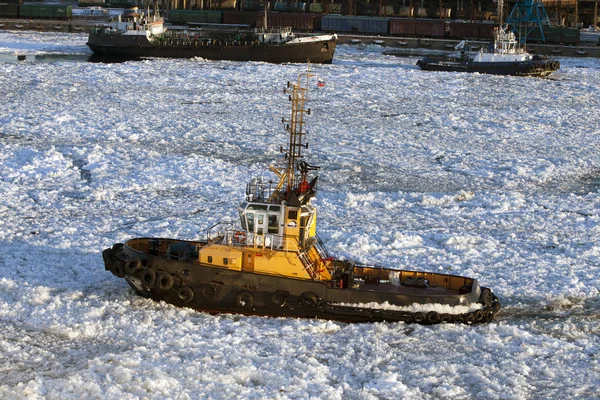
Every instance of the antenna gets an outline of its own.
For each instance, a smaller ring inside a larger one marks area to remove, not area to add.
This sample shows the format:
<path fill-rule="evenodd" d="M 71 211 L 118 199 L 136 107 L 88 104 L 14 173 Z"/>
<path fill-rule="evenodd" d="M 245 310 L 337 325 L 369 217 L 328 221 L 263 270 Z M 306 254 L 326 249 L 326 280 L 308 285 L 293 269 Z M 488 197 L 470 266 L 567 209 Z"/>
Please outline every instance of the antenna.
<path fill-rule="evenodd" d="M 310 114 L 310 109 L 305 108 L 308 98 L 309 79 L 317 75 L 310 73 L 310 63 L 307 68 L 307 72 L 299 74 L 296 82 L 288 82 L 284 91 L 291 103 L 291 113 L 289 119 L 283 118 L 281 122 L 285 124 L 285 129 L 289 134 L 289 141 L 287 149 L 285 153 L 286 165 L 286 169 L 274 169 L 278 172 L 273 171 L 280 179 L 278 184 L 270 199 L 271 200 L 280 195 L 286 195 L 297 189 L 299 183 L 305 183 L 307 171 L 318 169 L 319 168 L 308 165 L 303 159 L 302 149 L 308 149 L 308 143 L 303 142 L 304 136 L 308 134 L 304 129 L 305 120 L 303 116 Z M 301 177 L 296 176 L 296 171 L 300 171 Z M 285 194 L 281 192 L 285 185 Z M 284 148 L 282 146 L 279 151 L 283 152 Z"/>

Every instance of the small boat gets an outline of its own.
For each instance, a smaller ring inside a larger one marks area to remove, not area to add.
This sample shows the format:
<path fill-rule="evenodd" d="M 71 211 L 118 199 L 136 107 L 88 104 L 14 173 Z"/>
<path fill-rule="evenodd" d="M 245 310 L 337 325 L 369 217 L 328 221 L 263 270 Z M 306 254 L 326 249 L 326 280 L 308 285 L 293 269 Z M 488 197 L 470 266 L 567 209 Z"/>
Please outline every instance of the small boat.
<path fill-rule="evenodd" d="M 562 50 L 560 49 L 552 49 L 551 52 L 553 54 L 561 54 L 562 52 Z"/>
<path fill-rule="evenodd" d="M 378 45 L 382 45 L 386 42 L 383 40 L 373 40 L 373 44 Z"/>
<path fill-rule="evenodd" d="M 154 57 L 187 58 L 197 57 L 211 60 L 254 61 L 277 63 L 317 63 L 328 64 L 332 62 L 337 41 L 337 35 L 333 34 L 314 36 L 296 37 L 290 27 L 267 27 L 266 11 L 262 27 L 253 29 L 228 25 L 216 25 L 180 31 L 165 29 L 163 20 L 156 11 L 151 15 L 149 9 L 146 14 L 137 12 L 137 7 L 135 12 L 120 15 L 116 21 L 94 27 L 90 30 L 87 45 L 96 54 L 131 58 Z"/>
<path fill-rule="evenodd" d="M 354 38 L 350 40 L 350 43 L 353 44 L 360 44 L 362 42 L 361 39 L 358 39 Z"/>
<path fill-rule="evenodd" d="M 587 55 L 588 53 L 588 52 L 582 49 L 581 50 L 577 50 L 575 53 L 577 54 L 575 55 L 581 55 L 579 56 Z"/>
<path fill-rule="evenodd" d="M 473 51 L 463 39 L 455 48 L 460 54 L 460 59 L 436 59 L 428 57 L 419 60 L 417 64 L 422 70 L 433 71 L 472 72 L 502 75 L 531 76 L 544 77 L 559 69 L 561 64 L 557 61 L 549 59 L 544 56 L 530 54 L 520 47 L 514 33 L 509 31 L 507 27 L 497 27 L 494 31 L 494 40 L 487 50 Z"/>
<path fill-rule="evenodd" d="M 402 41 L 398 41 L 395 43 L 399 46 L 408 46 L 408 42 Z"/>
<path fill-rule="evenodd" d="M 225 221 L 208 228 L 205 238 L 193 240 L 153 237 L 134 238 L 105 249 L 102 254 L 106 270 L 125 280 L 139 295 L 174 305 L 214 313 L 234 313 L 259 316 L 317 318 L 353 322 L 399 321 L 429 324 L 453 322 L 471 324 L 492 321 L 500 308 L 499 301 L 489 288 L 481 287 L 476 278 L 357 263 L 330 255 L 317 233 L 317 210 L 310 200 L 316 195 L 318 166 L 307 164 L 303 152 L 308 146 L 302 142 L 307 133 L 304 128 L 311 110 L 307 107 L 309 83 L 315 76 L 308 71 L 299 75 L 296 83 L 289 83 L 284 91 L 291 101 L 290 117 L 283 120 L 289 136 L 289 144 L 279 164 L 269 168 L 273 178 L 252 178 L 246 186 L 245 197 L 238 207 L 239 222 Z"/>

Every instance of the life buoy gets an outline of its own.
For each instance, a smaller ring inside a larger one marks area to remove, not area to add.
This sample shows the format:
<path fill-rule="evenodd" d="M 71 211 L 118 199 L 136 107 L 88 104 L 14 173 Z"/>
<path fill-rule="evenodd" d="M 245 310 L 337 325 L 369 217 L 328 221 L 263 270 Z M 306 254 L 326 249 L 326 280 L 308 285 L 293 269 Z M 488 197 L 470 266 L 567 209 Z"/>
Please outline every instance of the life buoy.
<path fill-rule="evenodd" d="M 180 300 L 184 303 L 188 303 L 193 299 L 194 293 L 192 289 L 188 286 L 182 286 L 182 287 L 178 289 L 177 293 Z"/>
<path fill-rule="evenodd" d="M 170 274 L 166 273 L 159 273 L 157 277 L 156 278 L 156 285 L 159 290 L 161 290 L 165 291 L 170 289 L 173 287 L 174 281 L 173 277 Z"/>
<path fill-rule="evenodd" d="M 559 63 L 557 62 L 552 62 L 552 64 L 551 65 L 553 70 L 555 70 L 559 69 Z"/>
<path fill-rule="evenodd" d="M 200 295 L 204 298 L 206 299 L 214 297 L 216 295 L 217 289 L 215 285 L 209 284 L 203 284 L 200 288 Z"/>
<path fill-rule="evenodd" d="M 310 292 L 307 292 L 303 293 L 299 296 L 298 301 L 299 305 L 309 308 L 313 308 L 317 306 L 318 302 L 318 298 L 315 293 Z"/>
<path fill-rule="evenodd" d="M 145 268 L 142 273 L 141 276 L 142 283 L 147 287 L 150 288 L 155 284 L 156 280 L 156 273 L 153 269 L 147 268 Z"/>
<path fill-rule="evenodd" d="M 251 293 L 247 291 L 243 291 L 238 294 L 236 298 L 236 304 L 241 307 L 245 308 L 249 308 L 252 307 L 253 303 L 253 297 Z"/>
<path fill-rule="evenodd" d="M 243 231 L 237 231 L 233 236 L 236 241 L 240 243 L 245 243 L 246 239 L 246 233 Z"/>
<path fill-rule="evenodd" d="M 111 271 L 116 277 L 121 278 L 125 277 L 125 273 L 122 261 L 117 260 L 112 264 L 111 269 Z"/>
<path fill-rule="evenodd" d="M 283 291 L 275 291 L 271 296 L 271 301 L 274 305 L 278 307 L 282 307 L 286 304 L 287 298 L 287 293 Z"/>
<path fill-rule="evenodd" d="M 464 319 L 466 324 L 472 324 L 475 320 L 474 314 L 473 313 L 470 313 L 466 314 Z"/>

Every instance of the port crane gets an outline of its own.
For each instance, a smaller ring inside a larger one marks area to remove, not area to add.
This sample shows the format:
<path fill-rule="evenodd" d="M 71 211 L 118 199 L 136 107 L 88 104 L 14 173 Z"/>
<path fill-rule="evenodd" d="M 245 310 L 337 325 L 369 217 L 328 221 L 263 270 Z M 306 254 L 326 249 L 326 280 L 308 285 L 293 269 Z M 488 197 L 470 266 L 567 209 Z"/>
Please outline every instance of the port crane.
<path fill-rule="evenodd" d="M 549 27 L 550 25 L 550 21 L 545 8 L 541 0 L 518 0 L 507 18 L 506 22 L 520 39 L 521 43 L 525 43 L 528 35 L 538 29 L 540 33 L 539 37 L 545 43 L 544 26 Z M 500 3 L 498 7 L 500 11 L 501 6 Z"/>

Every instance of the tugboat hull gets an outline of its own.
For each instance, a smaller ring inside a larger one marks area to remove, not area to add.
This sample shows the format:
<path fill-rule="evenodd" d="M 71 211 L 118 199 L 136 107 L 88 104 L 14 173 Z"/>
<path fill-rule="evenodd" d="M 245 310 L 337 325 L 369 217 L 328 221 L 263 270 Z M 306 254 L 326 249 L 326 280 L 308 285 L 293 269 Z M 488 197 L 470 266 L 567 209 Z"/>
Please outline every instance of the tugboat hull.
<path fill-rule="evenodd" d="M 210 43 L 197 40 L 175 40 L 163 44 L 150 42 L 145 35 L 114 35 L 90 32 L 87 45 L 96 54 L 132 58 L 155 57 L 180 58 L 189 58 L 198 57 L 211 60 L 252 61 L 276 63 L 304 63 L 308 61 L 312 63 L 331 64 L 338 38 L 333 34 L 320 40 L 290 42 L 282 44 L 273 44 L 232 42 Z"/>
<path fill-rule="evenodd" d="M 558 61 L 544 60 L 537 60 L 521 62 L 482 62 L 437 60 L 429 58 L 424 58 L 416 63 L 421 69 L 429 71 L 460 72 L 482 73 L 500 75 L 527 76 L 544 77 L 559 69 L 560 65 Z"/>
<path fill-rule="evenodd" d="M 155 239 L 137 238 L 124 244 L 118 244 L 103 252 L 105 267 L 118 277 L 124 278 L 139 295 L 174 305 L 212 313 L 231 313 L 277 317 L 316 318 L 349 322 L 401 321 L 428 324 L 447 322 L 479 323 L 492 321 L 500 307 L 498 300 L 488 288 L 481 288 L 474 279 L 448 275 L 402 271 L 406 276 L 425 277 L 433 281 L 455 281 L 453 286 L 462 285 L 459 289 L 440 286 L 394 286 L 367 277 L 367 267 L 352 266 L 353 273 L 360 276 L 350 282 L 333 285 L 329 282 L 297 279 L 233 270 L 200 264 L 190 255 L 176 258 L 150 249 L 162 247 L 168 241 L 172 246 L 180 243 L 189 248 L 205 246 L 206 242 L 175 241 L 171 239 Z"/>

